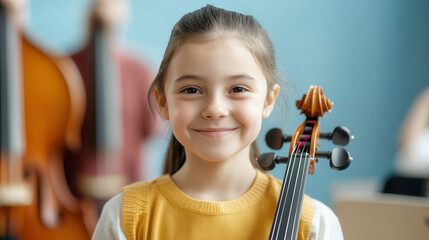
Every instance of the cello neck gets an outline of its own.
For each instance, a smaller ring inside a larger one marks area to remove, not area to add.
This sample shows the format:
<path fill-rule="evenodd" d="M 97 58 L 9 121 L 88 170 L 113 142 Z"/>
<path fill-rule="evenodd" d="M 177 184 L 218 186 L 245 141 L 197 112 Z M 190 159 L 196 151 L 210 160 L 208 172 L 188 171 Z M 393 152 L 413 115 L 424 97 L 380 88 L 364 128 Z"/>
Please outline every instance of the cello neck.
<path fill-rule="evenodd" d="M 22 128 L 23 124 L 22 111 L 22 80 L 20 74 L 19 60 L 18 47 L 15 43 L 19 42 L 16 30 L 15 30 L 6 10 L 4 6 L 0 4 L 0 37 L 0 64 L 0 93 L 1 99 L 0 104 L 1 120 L 1 139 L 0 144 L 2 155 L 22 155 L 24 147 L 23 133 Z"/>
<path fill-rule="evenodd" d="M 284 178 L 280 195 L 276 211 L 269 238 L 270 240 L 279 239 L 297 239 L 300 219 L 308 170 L 310 163 L 310 154 L 302 152 L 292 154 L 289 160 Z"/>
<path fill-rule="evenodd" d="M 121 132 L 120 123 L 121 117 L 119 93 L 120 91 L 119 81 L 115 71 L 115 67 L 109 46 L 108 39 L 105 35 L 108 34 L 103 31 L 103 27 L 99 24 L 95 24 L 93 35 L 92 48 L 93 54 L 93 72 L 95 104 L 95 146 L 97 150 L 105 151 L 111 149 L 117 149 L 121 144 Z"/>

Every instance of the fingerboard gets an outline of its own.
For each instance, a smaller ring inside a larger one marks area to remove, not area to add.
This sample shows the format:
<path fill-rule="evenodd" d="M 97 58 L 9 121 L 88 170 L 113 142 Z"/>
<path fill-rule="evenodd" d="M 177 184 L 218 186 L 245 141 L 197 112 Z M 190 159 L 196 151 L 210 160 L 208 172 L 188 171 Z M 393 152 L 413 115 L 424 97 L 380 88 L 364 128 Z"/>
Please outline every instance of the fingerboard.
<path fill-rule="evenodd" d="M 307 175 L 310 163 L 310 155 L 304 152 L 302 153 L 296 153 L 292 155 L 287 166 L 275 215 L 269 238 L 270 240 L 279 239 L 284 239 L 291 240 L 297 239 L 298 232 L 303 200 L 306 183 Z"/>
<path fill-rule="evenodd" d="M 105 33 L 100 25 L 96 24 L 94 31 L 94 37 L 92 45 L 93 55 L 93 73 L 95 85 L 94 89 L 95 103 L 95 145 L 97 149 L 102 151 L 116 148 L 122 144 L 121 135 L 122 137 L 121 125 L 122 113 L 120 110 L 120 86 L 115 67 L 108 45 Z"/>
<path fill-rule="evenodd" d="M 2 154 L 8 154 L 21 155 L 25 147 L 24 143 L 22 127 L 23 126 L 22 105 L 22 92 L 20 69 L 20 64 L 18 56 L 20 56 L 19 47 L 16 43 L 19 42 L 18 35 L 8 15 L 4 6 L 0 3 L 0 132 L 1 138 L 0 143 L 0 147 Z"/>

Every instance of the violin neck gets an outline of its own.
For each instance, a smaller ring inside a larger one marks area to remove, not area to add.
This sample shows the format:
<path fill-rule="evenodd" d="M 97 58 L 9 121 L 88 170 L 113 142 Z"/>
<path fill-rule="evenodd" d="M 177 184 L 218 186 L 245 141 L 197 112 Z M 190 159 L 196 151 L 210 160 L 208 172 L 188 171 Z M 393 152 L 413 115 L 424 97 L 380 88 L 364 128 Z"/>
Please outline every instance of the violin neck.
<path fill-rule="evenodd" d="M 301 213 L 308 170 L 310 163 L 310 155 L 306 153 L 296 153 L 291 155 L 285 174 L 279 199 L 269 239 L 271 240 L 276 239 L 284 239 L 293 240 L 297 239 L 298 232 Z"/>

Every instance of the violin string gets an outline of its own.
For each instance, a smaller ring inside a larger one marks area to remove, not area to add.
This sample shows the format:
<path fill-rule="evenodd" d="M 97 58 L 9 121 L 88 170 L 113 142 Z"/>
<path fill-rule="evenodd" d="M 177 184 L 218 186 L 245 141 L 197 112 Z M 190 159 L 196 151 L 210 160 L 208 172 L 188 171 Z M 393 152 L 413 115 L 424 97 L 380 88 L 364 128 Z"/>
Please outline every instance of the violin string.
<path fill-rule="evenodd" d="M 302 158 L 302 152 L 298 155 L 300 155 L 299 163 L 296 176 L 294 189 L 292 197 L 290 204 L 290 207 L 289 214 L 287 222 L 286 229 L 290 229 L 290 233 L 289 231 L 285 236 L 285 240 L 288 235 L 289 235 L 293 236 L 293 232 L 295 224 L 296 218 L 296 213 L 298 209 L 294 208 L 294 202 L 296 202 L 295 205 L 298 205 L 297 200 L 298 200 L 296 195 L 295 197 L 296 190 L 297 188 L 297 184 L 299 181 L 298 177 L 299 178 L 301 174 Z M 288 228 L 288 225 L 291 224 L 291 228 Z M 293 214 L 294 218 L 290 219 Z"/>
<path fill-rule="evenodd" d="M 290 201 L 288 212 L 288 216 L 286 224 L 286 230 L 287 230 L 291 221 L 291 215 L 293 211 L 294 210 L 293 205 L 295 201 L 295 196 L 297 185 L 298 179 L 296 179 L 300 174 L 300 168 L 302 164 L 301 163 L 302 153 L 295 154 L 295 158 L 296 158 L 298 154 L 300 155 L 300 158 L 297 164 L 299 165 L 296 168 L 294 165 L 292 171 L 296 172 L 294 182 L 293 188 L 291 189 L 292 191 L 292 197 Z M 288 236 L 288 232 L 285 233 L 284 240 Z M 298 150 L 299 152 L 299 147 Z M 294 163 L 295 164 L 296 160 Z M 293 174 L 292 175 L 293 177 Z"/>
<path fill-rule="evenodd" d="M 286 195 L 284 193 L 286 186 L 285 182 L 289 180 L 288 179 L 290 174 L 290 169 L 289 171 L 292 162 L 294 162 L 294 160 L 291 160 L 294 158 L 296 149 L 297 146 L 294 146 L 289 162 L 287 166 L 287 170 L 283 181 L 284 181 L 280 194 L 279 205 L 278 205 L 275 217 L 274 224 L 272 228 L 271 234 L 270 238 L 273 239 L 278 239 L 278 235 L 280 227 L 281 224 L 276 224 L 279 223 L 278 217 L 279 219 L 279 214 L 281 215 L 280 218 L 280 222 L 283 216 L 284 202 L 285 200 L 282 198 Z M 275 235 L 276 235 L 275 238 L 273 238 L 274 236 Z M 280 210 L 281 208 L 281 212 Z"/>
<path fill-rule="evenodd" d="M 288 165 L 287 172 L 287 178 L 285 178 L 286 184 L 283 185 L 286 189 L 286 194 L 283 194 L 283 196 L 287 196 L 289 191 L 293 191 L 295 189 L 291 189 L 291 185 L 293 180 L 294 175 L 294 171 L 297 157 L 297 154 L 299 150 L 299 145 L 295 146 L 292 152 L 293 153 L 291 156 L 291 161 Z M 277 233 L 276 238 L 277 239 L 282 225 L 282 221 L 285 211 L 285 207 L 288 206 L 287 201 L 289 199 L 284 199 L 281 203 L 281 208 L 279 208 L 281 216 L 277 229 Z M 290 211 L 290 208 L 286 210 Z M 287 229 L 287 225 L 286 228 L 284 229 Z"/>
<path fill-rule="evenodd" d="M 307 174 L 309 163 L 309 158 L 307 154 L 306 156 L 305 154 L 304 159 L 302 162 L 302 168 L 299 170 L 302 172 L 300 181 L 300 187 L 297 198 L 297 199 L 302 201 L 298 202 L 297 203 L 297 211 L 295 211 L 294 221 L 294 225 L 292 229 L 292 232 L 295 232 L 295 227 L 297 227 L 299 226 L 299 222 L 301 215 L 300 215 L 302 203 L 303 201 L 304 190 L 306 185 L 306 177 L 303 176 L 306 174 Z"/>
<path fill-rule="evenodd" d="M 302 174 L 306 174 L 307 174 L 309 166 L 310 158 L 306 153 L 310 152 L 309 145 L 306 144 L 311 140 L 310 134 L 305 136 L 304 148 L 302 152 L 301 153 L 301 158 L 300 162 L 302 162 L 302 153 L 305 153 L 303 165 L 301 170 L 302 172 L 303 173 L 298 176 L 301 176 L 300 183 L 300 188 L 298 194 L 298 199 L 302 201 L 297 203 L 297 209 L 298 209 L 295 213 L 293 230 L 298 226 L 297 222 L 299 223 L 301 209 L 306 181 L 307 178 Z M 312 131 L 312 128 L 310 128 L 310 131 Z"/>
<path fill-rule="evenodd" d="M 302 159 L 304 154 L 309 151 L 308 150 L 307 143 L 308 138 L 307 136 L 309 135 L 306 135 L 304 145 L 303 143 L 304 149 L 301 151 L 300 156 L 300 163 L 303 163 L 300 167 L 298 171 L 300 173 L 296 176 L 298 176 L 301 178 L 296 180 L 300 182 L 299 186 L 299 190 L 297 198 L 297 202 L 298 201 L 302 198 L 304 183 L 304 182 L 306 178 L 305 178 L 301 176 L 306 173 L 303 171 L 305 171 L 307 163 L 308 160 L 306 154 L 304 158 L 304 163 Z M 295 224 L 299 221 L 300 217 L 298 214 L 300 209 L 298 209 L 300 206 L 300 202 L 295 203 L 297 204 L 296 208 L 297 207 L 295 211 L 292 229 L 292 232 L 294 232 L 295 226 L 298 224 Z"/>
<path fill-rule="evenodd" d="M 308 161 L 307 155 L 305 158 L 305 162 L 302 161 L 303 155 L 308 149 L 307 142 L 309 138 L 307 134 L 304 142 L 299 142 L 298 147 L 296 151 L 295 158 L 296 159 L 298 152 L 301 148 L 299 164 L 296 170 L 296 176 L 293 192 L 292 198 L 290 203 L 290 207 L 288 211 L 288 219 L 286 223 L 286 229 L 291 231 L 285 233 L 284 238 L 285 240 L 289 235 L 292 239 L 297 237 L 296 235 L 295 228 L 299 222 L 299 218 L 298 213 L 300 212 L 300 208 L 302 204 L 302 200 L 298 201 L 303 198 L 302 197 L 304 187 L 305 179 L 307 178 L 302 177 L 306 168 Z M 290 218 L 292 214 L 294 215 L 292 228 L 288 228 L 291 221 Z M 299 188 L 298 194 L 295 198 L 296 189 Z M 294 165 L 292 171 L 296 169 Z M 291 177 L 294 175 L 292 174 L 289 176 Z M 294 201 L 296 206 L 294 208 Z M 298 183 L 298 188 L 297 186 Z M 283 210 L 282 213 L 283 215 Z"/>

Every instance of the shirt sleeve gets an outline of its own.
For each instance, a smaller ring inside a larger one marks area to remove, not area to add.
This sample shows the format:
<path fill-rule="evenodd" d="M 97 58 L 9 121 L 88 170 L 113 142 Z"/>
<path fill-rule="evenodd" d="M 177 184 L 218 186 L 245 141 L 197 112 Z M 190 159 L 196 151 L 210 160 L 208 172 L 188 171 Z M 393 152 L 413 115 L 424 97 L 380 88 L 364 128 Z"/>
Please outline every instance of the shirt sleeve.
<path fill-rule="evenodd" d="M 121 216 L 123 197 L 123 193 L 119 193 L 107 202 L 104 206 L 100 217 L 97 224 L 93 235 L 91 240 L 127 240 L 127 239 L 121 225 Z"/>
<path fill-rule="evenodd" d="M 310 231 L 310 240 L 342 240 L 344 239 L 339 221 L 337 217 L 331 209 L 324 204 L 319 201 L 315 199 L 312 199 L 312 203 L 314 207 L 314 212 L 312 225 Z"/>

